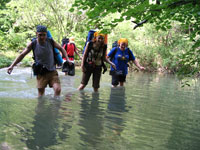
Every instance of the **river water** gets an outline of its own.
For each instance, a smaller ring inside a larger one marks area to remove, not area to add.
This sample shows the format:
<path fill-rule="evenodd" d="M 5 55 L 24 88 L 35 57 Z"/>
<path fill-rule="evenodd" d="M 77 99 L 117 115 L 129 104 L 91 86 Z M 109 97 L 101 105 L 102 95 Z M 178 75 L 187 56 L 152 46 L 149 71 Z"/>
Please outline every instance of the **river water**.
<path fill-rule="evenodd" d="M 5 69 L 0 69 L 0 144 L 9 147 L 13 150 L 108 150 L 200 150 L 200 94 L 199 90 L 200 84 L 198 80 L 193 81 L 191 87 L 186 87 L 182 88 L 180 83 L 176 76 L 141 73 L 129 73 L 125 88 L 111 88 L 110 82 L 111 78 L 107 73 L 102 76 L 99 93 L 93 93 L 90 81 L 88 86 L 81 92 L 77 90 L 81 79 L 81 74 L 80 70 L 76 70 L 76 76 L 66 76 L 59 71 L 60 78 L 62 83 L 62 93 L 60 99 L 53 99 L 53 90 L 47 87 L 46 96 L 42 99 L 37 99 L 36 79 L 31 74 L 31 68 L 15 68 L 12 74 L 8 75 Z"/>

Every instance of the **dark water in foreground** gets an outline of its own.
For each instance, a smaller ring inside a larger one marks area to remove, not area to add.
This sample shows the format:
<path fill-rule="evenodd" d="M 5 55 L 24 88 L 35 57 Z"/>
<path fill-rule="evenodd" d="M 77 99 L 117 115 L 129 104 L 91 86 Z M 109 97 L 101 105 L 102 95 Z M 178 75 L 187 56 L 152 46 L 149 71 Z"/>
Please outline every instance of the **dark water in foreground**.
<path fill-rule="evenodd" d="M 110 85 L 110 77 L 108 73 L 103 76 L 99 93 L 93 93 L 90 82 L 86 89 L 82 92 L 77 91 L 81 77 L 81 72 L 77 70 L 74 77 L 65 76 L 59 72 L 62 83 L 62 95 L 60 100 L 53 99 L 53 90 L 48 88 L 46 92 L 46 96 L 38 101 L 35 78 L 31 78 L 30 68 L 20 69 L 15 68 L 12 75 L 7 75 L 4 68 L 0 70 L 0 143 L 7 144 L 13 150 L 85 150 L 175 150 L 200 150 L 200 94 L 199 89 L 200 85 L 200 81 L 192 81 L 193 86 L 189 87 L 181 88 L 179 81 L 173 76 L 165 76 L 137 73 L 130 73 L 127 78 L 127 82 L 123 88 L 112 89 Z"/>

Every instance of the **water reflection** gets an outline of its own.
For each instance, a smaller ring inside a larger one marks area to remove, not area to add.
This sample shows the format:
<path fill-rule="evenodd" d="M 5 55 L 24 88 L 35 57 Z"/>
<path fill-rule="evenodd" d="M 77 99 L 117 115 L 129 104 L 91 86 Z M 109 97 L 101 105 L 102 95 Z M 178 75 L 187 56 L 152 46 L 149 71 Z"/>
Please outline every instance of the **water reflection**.
<path fill-rule="evenodd" d="M 46 98 L 40 98 L 42 99 L 38 99 L 38 104 L 36 108 L 36 114 L 34 118 L 33 126 L 31 130 L 28 134 L 28 139 L 26 142 L 28 148 L 31 149 L 38 150 L 36 149 L 42 150 L 47 148 L 52 145 L 55 145 L 57 142 L 57 138 L 55 138 L 59 135 L 58 130 L 59 122 L 58 124 L 59 114 L 59 110 L 61 105 L 61 101 L 57 100 L 58 101 L 54 100 L 51 101 Z"/>
<path fill-rule="evenodd" d="M 194 111 L 200 109 L 196 107 L 195 101 L 192 105 L 191 103 L 190 106 L 184 107 L 186 106 L 179 105 L 179 108 L 176 109 L 176 117 L 174 117 L 172 118 L 171 127 L 171 133 L 168 139 L 166 144 L 168 149 L 172 149 L 191 150 L 199 150 L 200 148 L 200 122 L 199 124 L 200 116 Z"/>
<path fill-rule="evenodd" d="M 70 149 L 74 150 L 97 149 L 107 150 L 114 149 L 133 149 L 178 150 L 200 150 L 200 94 L 199 90 L 200 84 L 198 80 L 198 87 L 190 87 L 181 88 L 177 79 L 172 76 L 163 76 L 144 74 L 138 74 L 134 73 L 134 76 L 127 76 L 129 81 L 126 84 L 125 89 L 121 88 L 112 89 L 108 83 L 109 76 L 105 74 L 101 82 L 103 85 L 99 93 L 92 93 L 88 90 L 84 92 L 80 92 L 75 89 L 79 84 L 80 71 L 74 80 L 75 86 L 70 86 L 71 79 L 67 77 L 63 77 L 63 90 L 62 101 L 53 101 L 47 97 L 39 101 L 34 100 L 37 94 L 35 86 L 35 80 L 30 78 L 22 69 L 20 74 L 9 76 L 0 70 L 0 131 L 0 143 L 7 145 L 16 150 L 28 149 L 33 150 L 65 150 Z M 48 88 L 48 93 L 53 93 Z M 26 80 L 25 84 L 22 80 Z"/>
<path fill-rule="evenodd" d="M 121 88 L 111 88 L 110 97 L 108 105 L 107 116 L 106 115 L 107 123 L 107 127 L 112 130 L 114 134 L 119 135 L 120 135 L 123 130 L 124 125 L 123 114 L 123 113 L 129 111 L 126 109 L 126 105 L 125 88 L 123 87 L 119 87 Z"/>
<path fill-rule="evenodd" d="M 99 105 L 100 104 L 99 97 L 99 93 L 92 93 L 92 98 L 89 94 L 88 96 L 87 93 L 81 92 L 81 99 L 82 97 L 81 105 L 80 118 L 79 125 L 84 129 L 79 133 L 80 135 L 81 141 L 84 142 L 80 144 L 83 146 L 87 146 L 95 148 L 98 143 L 101 142 L 103 129 L 103 123 L 102 125 L 103 119 L 103 112 Z"/>
<path fill-rule="evenodd" d="M 65 100 L 66 102 L 70 102 L 71 100 L 72 94 L 73 96 L 72 92 L 67 92 L 69 93 L 65 94 Z"/>

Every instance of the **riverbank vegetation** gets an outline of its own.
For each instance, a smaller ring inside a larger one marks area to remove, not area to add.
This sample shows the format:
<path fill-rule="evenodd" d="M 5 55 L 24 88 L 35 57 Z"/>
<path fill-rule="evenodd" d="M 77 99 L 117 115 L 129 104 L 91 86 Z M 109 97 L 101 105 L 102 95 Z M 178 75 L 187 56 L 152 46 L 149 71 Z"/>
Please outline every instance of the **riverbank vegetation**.
<path fill-rule="evenodd" d="M 184 75 L 193 75 L 198 73 L 200 60 L 199 53 L 199 26 L 198 22 L 200 17 L 200 6 L 197 1 L 193 0 L 187 1 L 184 0 L 154 1 L 150 4 L 148 0 L 141 1 L 135 0 L 128 0 L 117 1 L 111 0 L 103 2 L 101 1 L 81 1 L 77 0 L 73 1 L 57 0 L 45 0 L 41 2 L 40 0 L 29 1 L 21 0 L 9 0 L 1 2 L 0 7 L 0 64 L 0 68 L 9 66 L 14 59 L 23 49 L 26 45 L 35 35 L 35 27 L 39 24 L 46 25 L 51 32 L 55 40 L 61 43 L 62 38 L 71 36 L 75 37 L 75 42 L 81 53 L 84 46 L 86 36 L 89 29 L 101 29 L 108 34 L 108 50 L 112 48 L 112 43 L 122 37 L 129 39 L 129 46 L 144 67 L 145 66 L 147 71 L 151 72 L 178 73 Z M 31 53 L 26 57 L 25 57 L 21 64 L 25 66 L 29 66 L 33 62 Z"/>

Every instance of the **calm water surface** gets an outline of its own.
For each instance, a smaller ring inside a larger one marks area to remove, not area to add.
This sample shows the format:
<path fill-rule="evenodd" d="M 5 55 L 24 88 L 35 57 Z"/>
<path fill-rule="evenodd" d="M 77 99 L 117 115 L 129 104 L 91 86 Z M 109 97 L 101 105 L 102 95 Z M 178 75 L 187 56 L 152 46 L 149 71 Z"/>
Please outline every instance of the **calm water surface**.
<path fill-rule="evenodd" d="M 31 76 L 31 68 L 16 68 L 11 75 L 6 75 L 6 69 L 0 69 L 0 145 L 7 145 L 13 150 L 108 150 L 200 150 L 200 83 L 198 80 L 194 82 L 192 87 L 186 87 L 182 88 L 178 80 L 173 76 L 166 76 L 138 73 L 129 73 L 125 87 L 113 89 L 110 84 L 111 77 L 107 73 L 102 76 L 99 93 L 94 93 L 90 83 L 83 92 L 76 91 L 81 79 L 81 72 L 77 69 L 75 77 L 66 76 L 61 72 L 59 72 L 62 84 L 62 95 L 59 100 L 53 99 L 53 90 L 47 87 L 46 96 L 42 99 L 37 99 L 36 78 Z"/>

